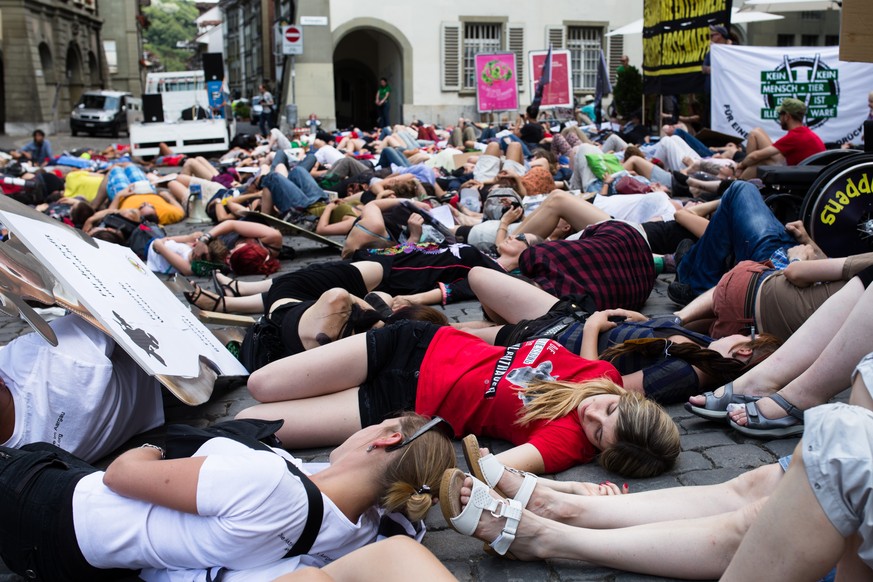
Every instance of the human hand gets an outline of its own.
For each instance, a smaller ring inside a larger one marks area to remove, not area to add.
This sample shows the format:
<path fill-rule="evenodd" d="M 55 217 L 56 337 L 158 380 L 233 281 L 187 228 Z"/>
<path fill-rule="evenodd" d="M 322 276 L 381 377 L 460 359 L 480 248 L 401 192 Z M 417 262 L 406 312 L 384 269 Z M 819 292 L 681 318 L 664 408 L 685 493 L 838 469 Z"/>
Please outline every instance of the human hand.
<path fill-rule="evenodd" d="M 803 244 L 788 248 L 787 254 L 790 261 L 799 260 L 813 260 L 816 258 L 815 251 L 811 245 Z"/>
<path fill-rule="evenodd" d="M 407 220 L 407 227 L 409 231 L 409 239 L 419 240 L 422 233 L 424 223 L 424 219 L 419 213 L 412 213 Z"/>
<path fill-rule="evenodd" d="M 584 331 L 589 331 L 595 333 L 600 333 L 615 328 L 617 323 L 608 319 L 611 317 L 628 317 L 621 311 L 625 310 L 611 309 L 613 310 L 605 310 L 597 311 L 589 316 L 584 325 Z"/>
<path fill-rule="evenodd" d="M 521 206 L 513 206 L 508 209 L 502 216 L 500 219 L 501 224 L 508 225 L 513 223 L 520 219 L 523 215 L 524 211 Z"/>
<path fill-rule="evenodd" d="M 811 238 L 801 220 L 800 220 L 790 222 L 785 225 L 785 230 L 794 237 L 797 242 L 804 245 L 811 243 Z"/>

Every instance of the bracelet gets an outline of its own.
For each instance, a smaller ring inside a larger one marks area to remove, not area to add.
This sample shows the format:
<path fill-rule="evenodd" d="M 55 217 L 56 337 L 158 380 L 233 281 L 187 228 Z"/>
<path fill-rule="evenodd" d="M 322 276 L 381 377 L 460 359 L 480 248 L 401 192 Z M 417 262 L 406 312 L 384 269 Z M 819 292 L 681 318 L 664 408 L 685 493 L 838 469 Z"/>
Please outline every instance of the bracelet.
<path fill-rule="evenodd" d="M 154 449 L 160 452 L 160 457 L 162 460 L 165 459 L 165 452 L 163 448 L 159 446 L 153 444 L 147 443 L 143 443 L 140 448 L 149 448 Z"/>
<path fill-rule="evenodd" d="M 205 233 L 199 237 L 198 240 L 200 242 L 204 242 L 202 243 L 207 244 L 213 240 L 213 236 L 209 233 Z"/>
<path fill-rule="evenodd" d="M 508 232 L 508 228 L 506 225 L 500 224 L 498 228 L 498 232 L 501 230 L 507 230 Z"/>

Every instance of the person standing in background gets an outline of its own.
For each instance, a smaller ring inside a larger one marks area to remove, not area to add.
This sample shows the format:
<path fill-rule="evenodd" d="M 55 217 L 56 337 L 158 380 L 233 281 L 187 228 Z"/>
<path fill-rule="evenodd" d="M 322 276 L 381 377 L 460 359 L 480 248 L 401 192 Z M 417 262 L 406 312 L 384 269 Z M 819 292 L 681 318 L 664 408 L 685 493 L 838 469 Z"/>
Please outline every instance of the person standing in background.
<path fill-rule="evenodd" d="M 381 76 L 379 83 L 379 87 L 376 96 L 375 103 L 377 107 L 377 122 L 380 127 L 390 127 L 389 109 L 390 105 L 389 99 L 391 93 L 391 89 L 386 78 Z"/>
<path fill-rule="evenodd" d="M 258 87 L 261 94 L 261 100 L 262 112 L 259 121 L 259 127 L 261 135 L 266 137 L 268 135 L 269 131 L 274 125 L 274 116 L 275 104 L 273 96 L 266 84 L 262 84 Z"/>

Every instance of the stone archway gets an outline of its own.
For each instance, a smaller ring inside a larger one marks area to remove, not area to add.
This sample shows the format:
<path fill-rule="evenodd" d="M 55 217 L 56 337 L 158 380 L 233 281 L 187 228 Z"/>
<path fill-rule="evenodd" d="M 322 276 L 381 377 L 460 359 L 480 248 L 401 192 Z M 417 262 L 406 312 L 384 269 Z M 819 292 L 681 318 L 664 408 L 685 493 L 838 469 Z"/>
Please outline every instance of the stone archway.
<path fill-rule="evenodd" d="M 363 18 L 348 22 L 334 31 L 334 50 L 333 57 L 335 93 L 335 109 L 338 128 L 356 124 L 366 128 L 373 127 L 376 120 L 375 96 L 379 77 L 386 77 L 392 89 L 390 103 L 390 117 L 393 122 L 403 122 L 403 104 L 412 98 L 412 47 L 402 33 L 392 25 L 377 19 Z"/>
<path fill-rule="evenodd" d="M 83 68 L 82 58 L 80 50 L 76 44 L 71 42 L 67 50 L 65 66 L 65 73 L 69 91 L 69 105 L 68 109 L 71 109 L 78 101 L 84 89 Z"/>

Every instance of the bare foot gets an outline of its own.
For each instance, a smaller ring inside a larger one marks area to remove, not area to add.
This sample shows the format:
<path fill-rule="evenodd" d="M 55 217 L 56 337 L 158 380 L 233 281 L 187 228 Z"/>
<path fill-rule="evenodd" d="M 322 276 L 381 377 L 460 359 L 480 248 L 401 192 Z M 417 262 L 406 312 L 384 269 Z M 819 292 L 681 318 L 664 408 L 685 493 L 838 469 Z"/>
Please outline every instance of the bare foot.
<path fill-rule="evenodd" d="M 786 411 L 769 398 L 762 398 L 755 403 L 760 414 L 767 419 L 774 420 L 786 417 L 788 415 Z M 745 405 L 739 404 L 732 404 L 728 406 L 728 415 L 732 421 L 741 426 L 748 426 L 748 418 Z"/>

